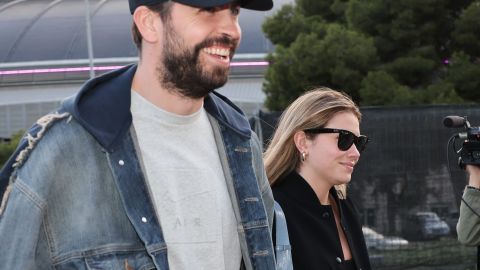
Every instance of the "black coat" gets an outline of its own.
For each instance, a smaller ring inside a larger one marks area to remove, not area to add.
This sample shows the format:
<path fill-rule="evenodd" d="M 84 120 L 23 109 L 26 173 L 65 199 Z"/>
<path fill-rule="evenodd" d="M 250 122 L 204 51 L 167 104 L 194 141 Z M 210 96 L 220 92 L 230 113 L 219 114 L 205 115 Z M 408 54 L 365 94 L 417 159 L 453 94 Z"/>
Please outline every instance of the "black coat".
<path fill-rule="evenodd" d="M 286 217 L 289 236 L 291 244 L 294 270 L 346 269 L 340 241 L 331 205 L 322 205 L 311 187 L 299 174 L 294 171 L 279 181 L 272 187 L 274 198 L 282 207 Z M 329 193 L 335 198 L 340 214 L 340 221 L 345 233 L 351 252 L 356 269 L 367 270 L 371 269 L 366 246 L 357 212 L 350 199 L 339 199 L 336 191 L 333 187 Z"/>

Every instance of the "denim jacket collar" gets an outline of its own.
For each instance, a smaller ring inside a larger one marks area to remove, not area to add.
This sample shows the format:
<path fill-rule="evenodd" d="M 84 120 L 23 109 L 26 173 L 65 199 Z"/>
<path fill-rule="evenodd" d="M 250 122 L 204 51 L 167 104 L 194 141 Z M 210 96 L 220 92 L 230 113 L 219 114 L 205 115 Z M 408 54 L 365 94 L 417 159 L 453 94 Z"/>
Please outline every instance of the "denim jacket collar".
<path fill-rule="evenodd" d="M 111 72 L 110 72 L 86 82 L 85 84 L 77 95 L 65 101 L 63 105 L 65 110 L 71 113 L 98 142 L 109 152 L 113 152 L 128 131 L 132 121 L 132 116 L 130 111 L 131 95 L 131 84 L 137 67 L 136 63 Z M 251 135 L 249 123 L 239 108 L 223 96 L 214 91 L 205 98 L 204 105 L 207 112 L 217 119 L 220 124 L 236 133 L 245 139 L 249 139 Z"/>

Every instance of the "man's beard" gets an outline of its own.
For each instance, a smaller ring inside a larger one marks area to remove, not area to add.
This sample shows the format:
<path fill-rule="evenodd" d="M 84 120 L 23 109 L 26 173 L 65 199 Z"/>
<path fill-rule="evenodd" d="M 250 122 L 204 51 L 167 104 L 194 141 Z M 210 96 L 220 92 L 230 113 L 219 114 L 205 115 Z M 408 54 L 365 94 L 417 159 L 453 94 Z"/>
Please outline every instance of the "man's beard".
<path fill-rule="evenodd" d="M 185 97 L 196 99 L 205 97 L 212 91 L 226 84 L 228 78 L 229 68 L 221 67 L 214 67 L 212 71 L 205 70 L 199 60 L 199 55 L 202 49 L 214 45 L 212 44 L 224 45 L 232 48 L 236 48 L 237 42 L 228 37 L 212 39 L 207 39 L 197 45 L 192 49 L 188 49 L 181 38 L 174 31 L 169 22 L 167 22 L 164 29 L 166 36 L 165 42 L 163 48 L 163 60 L 158 64 L 157 69 L 160 81 L 167 90 L 175 92 Z M 230 60 L 233 55 L 233 49 L 231 49 Z"/>

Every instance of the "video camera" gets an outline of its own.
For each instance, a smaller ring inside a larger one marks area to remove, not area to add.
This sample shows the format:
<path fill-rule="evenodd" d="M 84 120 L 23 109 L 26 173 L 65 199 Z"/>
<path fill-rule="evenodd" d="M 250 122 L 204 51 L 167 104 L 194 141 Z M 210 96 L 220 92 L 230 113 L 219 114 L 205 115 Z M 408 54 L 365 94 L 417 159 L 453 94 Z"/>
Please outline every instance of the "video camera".
<path fill-rule="evenodd" d="M 462 127 L 466 130 L 452 136 L 449 142 L 453 140 L 453 149 L 458 155 L 459 153 L 458 164 L 460 168 L 465 169 L 465 165 L 469 164 L 476 165 L 480 165 L 480 127 L 472 127 L 466 117 L 454 116 L 448 116 L 443 119 L 444 126 L 451 128 L 462 128 Z M 455 146 L 456 139 L 463 140 L 461 148 L 457 150 Z"/>

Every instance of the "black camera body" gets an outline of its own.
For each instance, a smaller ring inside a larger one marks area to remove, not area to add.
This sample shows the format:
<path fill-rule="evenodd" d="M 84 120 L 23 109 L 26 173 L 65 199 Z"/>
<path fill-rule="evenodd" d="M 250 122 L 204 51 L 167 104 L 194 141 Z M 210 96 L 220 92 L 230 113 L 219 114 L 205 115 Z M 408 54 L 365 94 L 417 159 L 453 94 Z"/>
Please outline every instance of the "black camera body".
<path fill-rule="evenodd" d="M 453 139 L 458 139 L 463 140 L 462 147 L 458 150 L 454 149 L 457 154 L 459 154 L 458 164 L 463 170 L 467 164 L 476 165 L 480 165 L 480 127 L 472 127 L 466 117 L 454 116 L 448 116 L 444 118 L 443 122 L 446 127 L 458 128 L 462 127 L 466 130 L 455 135 L 454 135 Z M 455 141 L 454 144 L 455 147 Z"/>
<path fill-rule="evenodd" d="M 480 165 L 480 142 L 478 141 L 465 141 L 460 152 L 460 156 L 459 164 L 462 168 L 463 166 L 464 165 L 469 164 Z M 460 164 L 461 161 L 462 164 Z"/>

